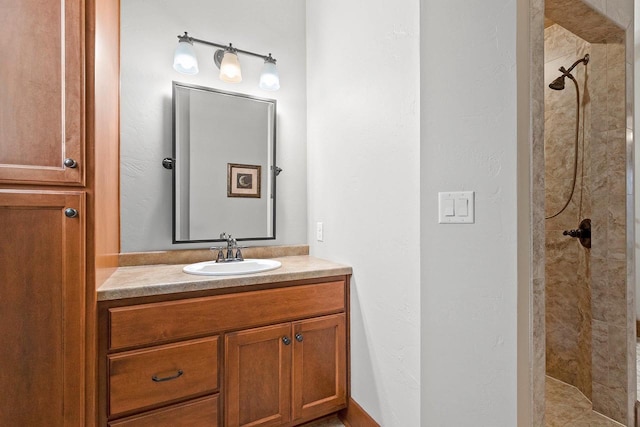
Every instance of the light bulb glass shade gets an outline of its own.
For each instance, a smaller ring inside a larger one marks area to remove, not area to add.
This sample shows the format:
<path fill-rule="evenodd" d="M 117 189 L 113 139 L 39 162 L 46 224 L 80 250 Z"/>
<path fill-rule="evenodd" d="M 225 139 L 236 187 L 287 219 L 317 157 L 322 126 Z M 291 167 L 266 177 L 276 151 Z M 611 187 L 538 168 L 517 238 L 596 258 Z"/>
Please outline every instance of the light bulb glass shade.
<path fill-rule="evenodd" d="M 276 91 L 280 88 L 279 77 L 277 69 L 275 62 L 266 59 L 260 77 L 259 87 L 264 90 L 272 91 Z"/>
<path fill-rule="evenodd" d="M 220 73 L 219 78 L 224 81 L 234 83 L 241 82 L 242 78 L 240 65 L 237 54 L 234 52 L 227 50 L 224 55 L 220 68 Z"/>
<path fill-rule="evenodd" d="M 199 72 L 197 59 L 193 45 L 187 41 L 180 41 L 177 46 L 174 55 L 174 59 L 173 68 L 177 71 L 184 74 L 195 75 Z"/>

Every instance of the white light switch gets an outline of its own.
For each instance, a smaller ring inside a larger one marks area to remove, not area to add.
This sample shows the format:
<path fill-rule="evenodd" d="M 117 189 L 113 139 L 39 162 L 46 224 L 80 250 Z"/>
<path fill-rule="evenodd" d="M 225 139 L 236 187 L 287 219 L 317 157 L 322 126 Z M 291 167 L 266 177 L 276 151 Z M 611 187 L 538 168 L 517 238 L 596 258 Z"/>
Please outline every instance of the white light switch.
<path fill-rule="evenodd" d="M 451 199 L 444 199 L 443 202 L 444 216 L 451 217 L 455 215 L 454 201 Z"/>
<path fill-rule="evenodd" d="M 475 223 L 474 206 L 474 191 L 464 191 L 462 192 L 438 192 L 439 204 L 439 223 L 447 224 L 464 223 Z"/>
<path fill-rule="evenodd" d="M 464 217 L 468 216 L 468 199 L 464 198 L 456 198 L 455 201 L 455 211 L 457 216 Z"/>

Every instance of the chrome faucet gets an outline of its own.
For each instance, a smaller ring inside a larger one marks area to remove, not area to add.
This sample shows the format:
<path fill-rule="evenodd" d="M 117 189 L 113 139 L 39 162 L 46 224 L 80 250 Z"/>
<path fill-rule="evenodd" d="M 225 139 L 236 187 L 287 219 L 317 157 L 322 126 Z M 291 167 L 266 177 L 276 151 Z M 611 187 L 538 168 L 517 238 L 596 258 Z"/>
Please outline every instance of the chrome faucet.
<path fill-rule="evenodd" d="M 226 262 L 243 261 L 244 259 L 241 251 L 241 247 L 237 245 L 237 240 L 230 235 L 228 235 L 224 232 L 220 234 L 220 239 L 225 239 L 227 243 L 226 250 L 226 258 L 223 252 L 224 248 L 222 247 L 212 247 L 211 250 L 217 250 L 216 262 Z M 234 249 L 235 251 L 235 257 L 234 254 Z"/>
<path fill-rule="evenodd" d="M 232 238 L 232 237 L 230 234 L 227 239 L 226 257 L 226 261 L 228 262 L 236 260 L 235 259 L 233 255 L 233 249 L 238 246 L 237 245 L 236 239 Z"/>

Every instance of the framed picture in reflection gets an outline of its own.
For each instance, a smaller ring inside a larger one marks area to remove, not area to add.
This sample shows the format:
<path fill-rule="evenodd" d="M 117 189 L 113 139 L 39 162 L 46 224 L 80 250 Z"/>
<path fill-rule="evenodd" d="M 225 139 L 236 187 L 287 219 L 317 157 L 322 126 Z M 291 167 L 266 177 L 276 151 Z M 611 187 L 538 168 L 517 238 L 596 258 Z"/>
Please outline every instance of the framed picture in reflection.
<path fill-rule="evenodd" d="M 261 165 L 251 165 L 228 163 L 227 166 L 227 197 L 261 198 Z"/>

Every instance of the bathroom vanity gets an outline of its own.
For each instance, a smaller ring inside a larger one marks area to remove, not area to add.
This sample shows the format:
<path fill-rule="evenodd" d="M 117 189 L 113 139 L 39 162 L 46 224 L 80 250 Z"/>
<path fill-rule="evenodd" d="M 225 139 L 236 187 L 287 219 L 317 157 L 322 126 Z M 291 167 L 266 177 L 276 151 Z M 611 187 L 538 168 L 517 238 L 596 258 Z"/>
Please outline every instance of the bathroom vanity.
<path fill-rule="evenodd" d="M 348 398 L 349 284 L 352 268 L 307 256 L 278 257 L 282 264 L 281 269 L 244 276 L 208 277 L 188 275 L 182 272 L 183 265 L 163 265 L 122 267 L 98 290 L 99 336 L 99 417 L 101 426 L 121 427 L 164 426 L 293 426 L 346 408 Z"/>

